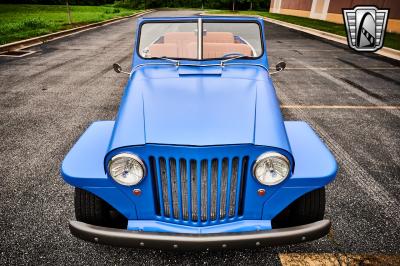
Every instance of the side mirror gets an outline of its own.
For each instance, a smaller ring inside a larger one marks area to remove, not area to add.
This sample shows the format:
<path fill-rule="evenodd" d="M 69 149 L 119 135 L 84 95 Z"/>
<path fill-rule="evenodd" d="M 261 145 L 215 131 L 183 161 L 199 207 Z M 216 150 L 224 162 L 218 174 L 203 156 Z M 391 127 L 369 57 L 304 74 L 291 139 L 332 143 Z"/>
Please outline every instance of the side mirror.
<path fill-rule="evenodd" d="M 283 71 L 286 67 L 286 63 L 283 61 L 282 61 L 277 64 L 276 65 L 276 71 L 278 72 Z"/>
<path fill-rule="evenodd" d="M 129 75 L 131 74 L 128 72 L 123 71 L 121 66 L 117 63 L 114 63 L 113 66 L 114 71 L 117 73 L 123 73 Z"/>
<path fill-rule="evenodd" d="M 114 63 L 113 66 L 114 71 L 117 73 L 121 73 L 122 69 L 122 68 L 118 63 Z"/>
<path fill-rule="evenodd" d="M 277 65 L 276 63 L 275 69 L 276 67 L 276 71 L 272 72 L 269 72 L 269 75 L 272 75 L 282 71 L 286 68 L 286 63 L 283 61 L 279 62 Z"/>

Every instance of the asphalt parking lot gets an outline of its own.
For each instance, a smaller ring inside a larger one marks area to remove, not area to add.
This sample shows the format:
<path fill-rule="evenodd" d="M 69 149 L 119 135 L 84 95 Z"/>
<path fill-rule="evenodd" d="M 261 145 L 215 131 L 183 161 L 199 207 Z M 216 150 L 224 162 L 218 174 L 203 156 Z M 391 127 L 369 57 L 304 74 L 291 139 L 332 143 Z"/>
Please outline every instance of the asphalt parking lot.
<path fill-rule="evenodd" d="M 327 189 L 327 217 L 333 221 L 333 228 L 329 236 L 313 242 L 290 246 L 246 250 L 175 253 L 156 250 L 136 250 L 92 244 L 75 238 L 69 233 L 67 221 L 74 218 L 73 189 L 62 181 L 59 172 L 61 161 L 76 140 L 94 120 L 114 120 L 127 76 L 115 74 L 111 63 L 118 62 L 126 68 L 130 66 L 136 18 L 132 18 L 54 41 L 32 48 L 37 53 L 18 59 L 0 58 L 0 264 L 108 264 L 236 264 L 279 264 L 281 254 L 287 253 L 372 254 L 400 255 L 400 104 L 400 63 L 377 55 L 353 52 L 348 47 L 274 24 L 266 23 L 269 59 L 271 66 L 281 60 L 287 61 L 287 69 L 273 77 L 286 120 L 305 120 L 314 128 L 336 156 L 340 169 L 336 179 Z M 151 16 L 182 16 L 197 13 L 193 11 L 159 11 Z"/>

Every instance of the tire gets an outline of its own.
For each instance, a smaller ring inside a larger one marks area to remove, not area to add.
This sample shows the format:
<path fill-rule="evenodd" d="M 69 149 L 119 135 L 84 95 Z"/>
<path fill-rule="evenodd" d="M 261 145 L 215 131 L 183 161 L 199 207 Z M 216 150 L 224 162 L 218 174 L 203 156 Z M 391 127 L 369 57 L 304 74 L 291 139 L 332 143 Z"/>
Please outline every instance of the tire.
<path fill-rule="evenodd" d="M 85 190 L 79 188 L 75 188 L 74 202 L 75 210 L 75 215 L 77 220 L 86 223 L 94 225 L 117 228 L 126 229 L 127 227 L 127 219 L 105 201 L 93 194 Z"/>
<path fill-rule="evenodd" d="M 272 228 L 282 228 L 286 227 L 302 225 L 318 221 L 324 219 L 325 207 L 325 187 L 323 187 L 309 192 L 302 196 L 292 203 L 279 214 L 272 220 Z"/>

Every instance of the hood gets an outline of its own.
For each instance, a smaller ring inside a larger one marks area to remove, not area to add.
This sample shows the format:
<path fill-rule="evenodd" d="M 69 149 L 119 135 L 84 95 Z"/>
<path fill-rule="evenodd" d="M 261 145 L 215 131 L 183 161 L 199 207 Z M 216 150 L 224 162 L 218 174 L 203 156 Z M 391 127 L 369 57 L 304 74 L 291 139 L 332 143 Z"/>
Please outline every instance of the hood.
<path fill-rule="evenodd" d="M 211 68 L 192 67 L 189 71 L 183 67 L 178 70 L 173 67 L 157 66 L 148 66 L 140 69 L 133 74 L 126 88 L 121 104 L 110 145 L 110 150 L 124 146 L 143 145 L 147 143 L 161 144 L 200 146 L 213 145 L 250 144 L 271 146 L 290 151 L 280 109 L 272 83 L 265 70 L 260 67 L 239 67 Z"/>

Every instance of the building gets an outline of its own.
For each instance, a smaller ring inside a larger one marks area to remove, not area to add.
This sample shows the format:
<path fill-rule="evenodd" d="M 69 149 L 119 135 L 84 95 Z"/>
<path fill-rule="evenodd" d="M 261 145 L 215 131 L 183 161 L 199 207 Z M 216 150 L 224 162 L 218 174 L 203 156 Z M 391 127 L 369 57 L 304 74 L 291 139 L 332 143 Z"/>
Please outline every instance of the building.
<path fill-rule="evenodd" d="M 270 11 L 272 13 L 276 13 L 320 19 L 336 23 L 339 23 L 343 24 L 342 8 L 352 8 L 358 5 L 372 5 L 381 8 L 386 8 L 390 9 L 389 14 L 389 18 L 387 26 L 387 32 L 393 32 L 400 33 L 400 0 L 321 0 L 271 0 Z"/>

